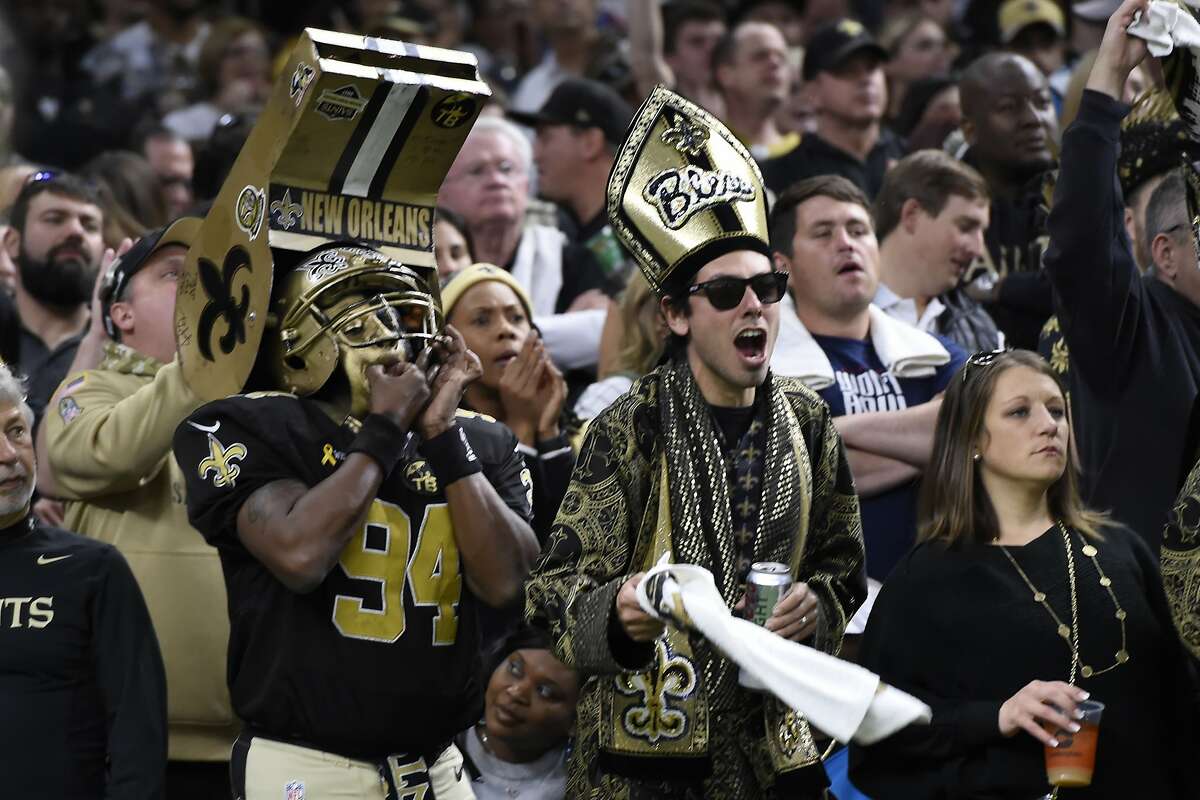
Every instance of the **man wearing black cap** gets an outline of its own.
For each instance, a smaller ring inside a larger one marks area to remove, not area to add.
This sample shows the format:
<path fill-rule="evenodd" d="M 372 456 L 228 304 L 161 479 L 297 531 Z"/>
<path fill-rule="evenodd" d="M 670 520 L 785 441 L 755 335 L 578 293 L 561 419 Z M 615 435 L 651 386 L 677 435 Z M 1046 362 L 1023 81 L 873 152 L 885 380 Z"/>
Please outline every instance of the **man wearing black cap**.
<path fill-rule="evenodd" d="M 803 77 L 810 86 L 817 111 L 817 132 L 804 137 L 799 146 L 786 155 L 764 162 L 762 171 L 766 186 L 778 195 L 799 180 L 819 175 L 834 174 L 846 177 L 872 199 L 880 188 L 887 168 L 904 155 L 903 142 L 880 123 L 887 107 L 886 84 L 882 67 L 887 55 L 860 23 L 851 19 L 844 19 L 820 29 L 813 35 L 805 55 Z"/>
<path fill-rule="evenodd" d="M 45 417 L 42 459 L 55 475 L 57 494 L 66 501 L 65 527 L 121 549 L 140 585 L 160 640 L 168 678 L 168 798 L 229 796 L 228 759 L 237 732 L 225 681 L 225 655 L 229 632 L 224 584 L 218 555 L 187 522 L 183 477 L 170 451 L 174 429 L 202 403 L 188 387 L 175 360 L 174 314 L 176 279 L 183 270 L 187 249 L 200 227 L 200 219 L 183 218 L 168 227 L 148 233 L 108 268 L 99 296 L 103 326 L 102 359 L 95 368 L 73 371 L 54 395 Z"/>
<path fill-rule="evenodd" d="M 513 112 L 509 115 L 518 122 L 535 128 L 537 132 L 534 149 L 534 158 L 538 171 L 538 188 L 541 196 L 560 205 L 569 216 L 575 230 L 571 238 L 594 254 L 607 276 L 618 279 L 623 284 L 632 266 L 629 254 L 615 237 L 605 212 L 605 190 L 615 153 L 632 117 L 632 110 L 618 94 L 603 84 L 587 79 L 569 78 L 560 83 L 540 110 L 533 114 Z"/>

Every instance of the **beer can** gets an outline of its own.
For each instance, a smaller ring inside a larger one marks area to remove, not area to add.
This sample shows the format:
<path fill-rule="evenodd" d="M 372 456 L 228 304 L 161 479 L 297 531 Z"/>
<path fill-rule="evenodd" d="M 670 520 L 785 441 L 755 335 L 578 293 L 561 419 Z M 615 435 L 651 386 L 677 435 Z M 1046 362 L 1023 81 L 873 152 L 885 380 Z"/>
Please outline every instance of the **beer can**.
<path fill-rule="evenodd" d="M 752 565 L 747 579 L 746 602 L 747 618 L 760 626 L 764 625 L 771 615 L 776 605 L 791 587 L 793 580 L 787 565 L 777 562 L 757 562 Z"/>
<path fill-rule="evenodd" d="M 793 580 L 787 565 L 777 562 L 757 562 L 752 564 L 747 580 L 746 597 L 746 614 L 748 619 L 762 627 L 770 617 L 776 605 L 791 587 Z M 757 690 L 766 688 L 743 669 L 739 673 L 739 683 L 744 687 Z"/>

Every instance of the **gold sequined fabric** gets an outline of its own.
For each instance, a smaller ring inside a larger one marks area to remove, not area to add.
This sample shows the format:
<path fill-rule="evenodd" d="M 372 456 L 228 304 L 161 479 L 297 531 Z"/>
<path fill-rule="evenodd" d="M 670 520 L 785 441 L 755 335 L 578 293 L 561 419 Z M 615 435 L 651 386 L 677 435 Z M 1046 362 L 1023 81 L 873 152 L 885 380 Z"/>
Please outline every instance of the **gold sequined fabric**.
<path fill-rule="evenodd" d="M 1200 462 L 1190 473 L 1171 513 L 1166 527 L 1160 553 L 1162 576 L 1173 619 L 1183 643 L 1195 657 L 1200 658 Z"/>
<path fill-rule="evenodd" d="M 780 747 L 790 747 L 794 758 L 813 749 L 806 723 L 765 706 L 764 697 L 738 687 L 736 668 L 697 637 L 691 637 L 698 680 L 706 698 L 707 758 L 712 774 L 692 781 L 635 778 L 614 763 L 620 754 L 600 749 L 601 728 L 616 673 L 644 671 L 652 662 L 653 648 L 611 651 L 609 631 L 616 593 L 629 575 L 645 566 L 659 516 L 662 455 L 666 456 L 672 545 L 675 562 L 699 564 L 713 571 L 724 599 L 732 607 L 741 595 L 723 459 L 712 419 L 685 364 L 669 364 L 638 381 L 629 393 L 591 422 L 565 500 L 527 588 L 527 615 L 554 635 L 557 656 L 589 678 L 582 692 L 577 727 L 577 747 L 569 770 L 568 797 L 770 797 L 772 783 L 781 772 Z M 857 500 L 845 455 L 825 406 L 814 393 L 791 379 L 769 377 L 764 498 L 754 545 L 754 559 L 792 563 L 797 580 L 806 582 L 819 599 L 823 616 L 813 646 L 836 653 L 846 622 L 866 594 L 862 576 L 863 550 Z M 671 774 L 671 758 L 658 758 L 653 748 L 638 759 L 659 776 Z M 798 444 L 807 452 L 808 474 L 803 476 L 794 450 Z M 767 736 L 767 716 L 776 725 Z"/>

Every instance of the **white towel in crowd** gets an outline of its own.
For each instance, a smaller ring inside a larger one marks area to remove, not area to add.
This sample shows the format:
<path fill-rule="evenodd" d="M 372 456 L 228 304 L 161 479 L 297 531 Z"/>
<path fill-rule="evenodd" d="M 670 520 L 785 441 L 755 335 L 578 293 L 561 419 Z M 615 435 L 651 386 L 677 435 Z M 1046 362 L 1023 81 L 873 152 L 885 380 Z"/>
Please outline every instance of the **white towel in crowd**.
<path fill-rule="evenodd" d="M 869 744 L 882 740 L 910 724 L 930 722 L 932 712 L 926 704 L 908 694 L 882 682 L 878 676 L 861 667 L 781 637 L 749 621 L 733 616 L 717 591 L 711 572 L 696 565 L 664 564 L 669 554 L 655 567 L 647 572 L 637 590 L 639 603 L 646 612 L 669 623 L 697 631 L 788 706 L 806 717 L 816 727 L 839 741 Z"/>

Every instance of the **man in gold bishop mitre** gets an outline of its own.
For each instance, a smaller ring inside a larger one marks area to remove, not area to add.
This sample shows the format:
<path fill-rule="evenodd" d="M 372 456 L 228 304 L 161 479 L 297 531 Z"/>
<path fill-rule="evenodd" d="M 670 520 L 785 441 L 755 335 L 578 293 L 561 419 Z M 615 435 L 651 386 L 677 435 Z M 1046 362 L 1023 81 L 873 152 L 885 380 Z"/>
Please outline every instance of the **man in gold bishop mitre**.
<path fill-rule="evenodd" d="M 671 335 L 665 361 L 592 421 L 557 519 L 527 587 L 527 615 L 552 633 L 557 656 L 588 679 L 579 704 L 575 746 L 568 769 L 568 798 L 823 798 L 827 782 L 808 723 L 769 696 L 740 686 L 737 667 L 696 633 L 665 627 L 642 611 L 635 596 L 643 571 L 663 558 L 709 569 L 727 606 L 741 612 L 750 565 L 767 560 L 787 564 L 795 583 L 765 624 L 779 635 L 836 654 L 847 621 L 866 595 L 859 510 L 845 453 L 823 401 L 798 381 L 774 375 L 768 370 L 788 275 L 772 270 L 762 176 L 744 147 L 712 115 L 661 87 L 652 93 L 633 120 L 609 178 L 607 206 L 610 222 L 658 295 Z"/>

